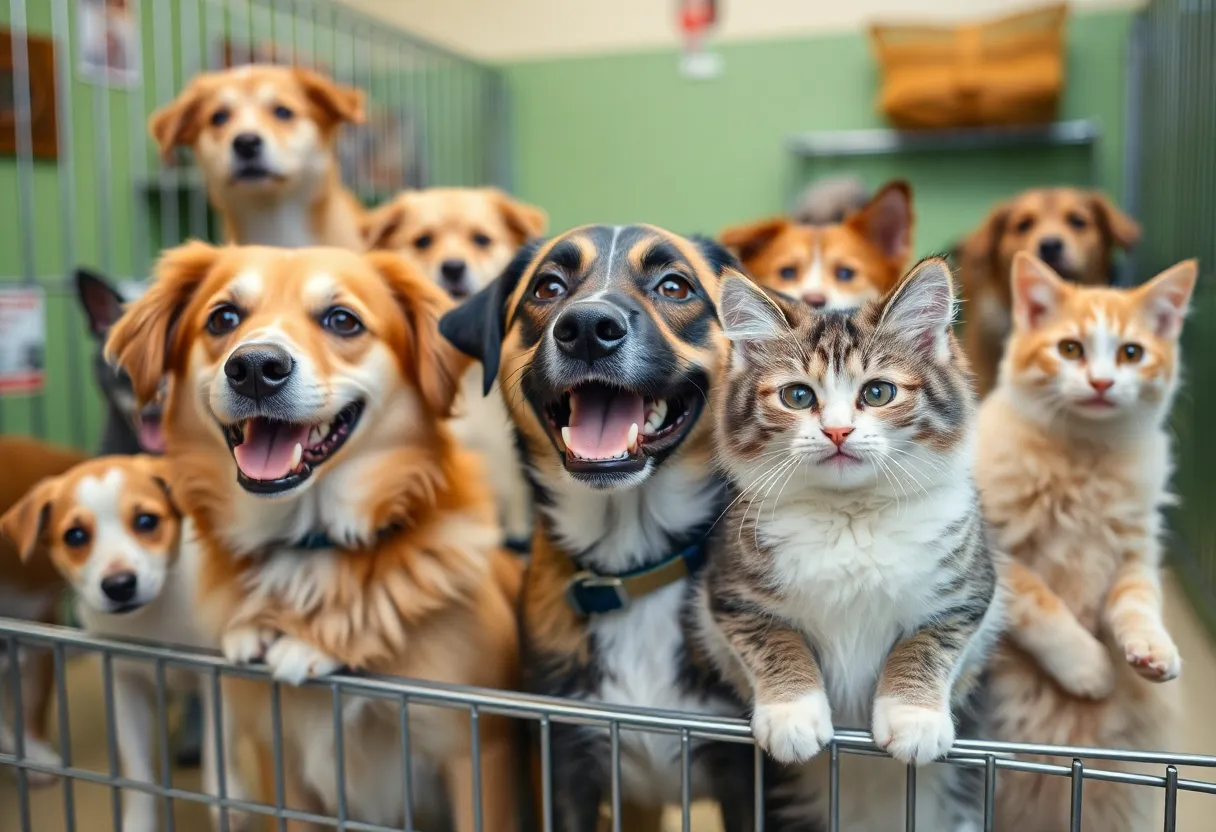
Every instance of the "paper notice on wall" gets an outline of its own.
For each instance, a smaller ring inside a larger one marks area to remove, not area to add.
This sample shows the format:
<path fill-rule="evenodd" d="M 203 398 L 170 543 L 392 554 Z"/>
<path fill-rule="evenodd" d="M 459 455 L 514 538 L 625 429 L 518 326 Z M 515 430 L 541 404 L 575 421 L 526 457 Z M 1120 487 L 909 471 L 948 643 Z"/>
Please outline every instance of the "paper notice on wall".
<path fill-rule="evenodd" d="M 46 339 L 45 298 L 43 290 L 37 287 L 0 288 L 0 394 L 38 392 L 43 389 Z"/>
<path fill-rule="evenodd" d="M 717 0 L 680 0 L 678 7 L 677 25 L 681 32 L 684 47 L 680 64 L 681 72 L 685 77 L 704 80 L 716 77 L 722 72 L 722 60 L 720 55 L 708 51 L 706 47 L 706 39 L 709 33 L 717 25 Z"/>

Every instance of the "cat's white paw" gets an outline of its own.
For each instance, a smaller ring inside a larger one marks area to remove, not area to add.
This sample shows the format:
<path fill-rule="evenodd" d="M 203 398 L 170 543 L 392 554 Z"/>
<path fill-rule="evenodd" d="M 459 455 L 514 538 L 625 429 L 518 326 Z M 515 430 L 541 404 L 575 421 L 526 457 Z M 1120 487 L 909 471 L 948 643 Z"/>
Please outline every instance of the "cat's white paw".
<path fill-rule="evenodd" d="M 775 759 L 784 763 L 802 762 L 811 758 L 830 742 L 834 732 L 829 704 L 825 691 L 815 690 L 791 702 L 773 703 L 757 703 L 752 716 L 752 731 L 757 742 Z"/>
<path fill-rule="evenodd" d="M 942 758 L 949 750 L 955 740 L 955 729 L 951 713 L 948 708 L 930 708 L 906 703 L 896 697 L 882 696 L 875 700 L 873 712 L 872 731 L 875 742 L 898 761 L 920 765 Z"/>
<path fill-rule="evenodd" d="M 60 755 L 48 744 L 44 741 L 26 734 L 24 741 L 24 750 L 26 759 L 42 765 L 54 767 L 63 767 L 63 761 Z M 31 788 L 40 788 L 55 784 L 59 779 L 58 775 L 39 771 L 27 770 L 27 782 Z M 16 751 L 14 743 L 13 753 Z"/>
<path fill-rule="evenodd" d="M 221 651 L 226 659 L 235 664 L 248 664 L 260 662 L 265 658 L 267 648 L 275 641 L 277 633 L 269 629 L 251 626 L 242 626 L 227 630 L 221 637 Z"/>
<path fill-rule="evenodd" d="M 1051 650 L 1040 657 L 1047 671 L 1065 691 L 1074 696 L 1089 699 L 1103 699 L 1112 692 L 1115 681 L 1115 670 L 1108 648 L 1084 629 L 1080 638 L 1068 649 Z"/>
<path fill-rule="evenodd" d="M 301 684 L 305 680 L 334 673 L 342 667 L 342 663 L 307 642 L 293 637 L 283 636 L 273 643 L 266 652 L 265 661 L 275 679 L 295 685 Z"/>
<path fill-rule="evenodd" d="M 1176 646 L 1169 635 L 1162 629 L 1147 629 L 1126 633 L 1122 643 L 1127 662 L 1143 677 L 1151 681 L 1160 682 L 1174 680 L 1180 673 L 1182 662 Z"/>

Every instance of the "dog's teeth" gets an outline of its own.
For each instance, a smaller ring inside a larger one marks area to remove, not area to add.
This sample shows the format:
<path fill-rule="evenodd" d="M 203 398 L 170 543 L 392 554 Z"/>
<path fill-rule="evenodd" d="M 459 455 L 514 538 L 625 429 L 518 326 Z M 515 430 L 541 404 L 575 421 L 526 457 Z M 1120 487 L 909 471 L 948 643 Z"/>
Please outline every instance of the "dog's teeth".
<path fill-rule="evenodd" d="M 302 459 L 303 447 L 301 443 L 296 443 L 293 450 L 290 467 L 293 470 L 298 467 Z"/>
<path fill-rule="evenodd" d="M 569 408 L 570 412 L 569 423 L 572 423 L 577 420 L 578 404 L 578 397 L 571 395 L 569 398 Z"/>
<path fill-rule="evenodd" d="M 563 449 L 569 448 L 571 443 L 570 435 L 570 428 L 567 426 L 562 427 L 560 432 L 563 445 Z"/>
<path fill-rule="evenodd" d="M 639 427 L 637 423 L 632 423 L 628 436 L 626 446 L 629 451 L 637 450 L 636 449 L 639 433 Z"/>

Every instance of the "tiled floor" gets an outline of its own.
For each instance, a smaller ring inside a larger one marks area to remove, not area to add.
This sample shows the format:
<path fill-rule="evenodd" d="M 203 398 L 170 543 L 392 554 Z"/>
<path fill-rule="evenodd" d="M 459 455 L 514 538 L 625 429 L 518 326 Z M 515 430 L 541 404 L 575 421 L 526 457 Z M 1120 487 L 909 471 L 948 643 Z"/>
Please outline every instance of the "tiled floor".
<path fill-rule="evenodd" d="M 1167 594 L 1167 620 L 1182 652 L 1185 664 L 1181 681 L 1186 719 L 1179 751 L 1216 755 L 1216 706 L 1212 706 L 1211 692 L 1216 689 L 1216 648 L 1196 620 L 1176 586 L 1170 585 Z M 78 661 L 70 669 L 72 745 L 76 764 L 97 771 L 106 771 L 105 732 L 97 666 L 89 661 Z M 77 832 L 99 832 L 112 829 L 111 791 L 96 785 L 78 784 L 74 790 Z M 34 832 L 60 832 L 65 829 L 63 790 L 57 786 L 30 792 Z M 1215 827 L 1216 798 L 1184 793 L 1179 805 L 1179 831 L 1184 832 L 1207 832 Z M 19 825 L 17 789 L 9 772 L 0 772 L 0 832 L 17 832 Z M 178 801 L 175 810 L 176 829 L 185 832 L 204 832 L 210 828 L 206 812 L 201 807 Z M 719 828 L 716 810 L 709 806 L 694 807 L 693 828 L 700 832 L 712 832 Z M 174 772 L 174 784 L 195 791 L 198 787 L 197 772 Z M 1183 771 L 1180 776 L 1216 780 L 1216 771 Z M 675 811 L 666 819 L 665 832 L 680 830 L 680 817 Z"/>

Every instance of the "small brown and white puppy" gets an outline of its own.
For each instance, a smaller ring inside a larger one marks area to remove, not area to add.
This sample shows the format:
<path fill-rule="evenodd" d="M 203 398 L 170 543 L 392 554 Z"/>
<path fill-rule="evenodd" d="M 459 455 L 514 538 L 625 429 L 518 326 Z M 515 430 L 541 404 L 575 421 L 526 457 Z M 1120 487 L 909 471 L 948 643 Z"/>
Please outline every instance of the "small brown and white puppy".
<path fill-rule="evenodd" d="M 250 65 L 196 76 L 177 98 L 151 115 L 148 128 L 167 160 L 176 146 L 189 146 L 204 177 L 212 206 L 221 215 L 227 242 L 292 247 L 327 245 L 362 250 L 360 227 L 363 210 L 356 197 L 342 186 L 335 146 L 339 127 L 345 123 L 361 124 L 364 119 L 364 93 L 306 69 L 267 65 Z"/>
<path fill-rule="evenodd" d="M 1038 257 L 1066 280 L 1091 287 L 1110 284 L 1113 249 L 1129 250 L 1138 240 L 1142 231 L 1138 223 L 1118 209 L 1108 197 L 1100 192 L 1069 187 L 1030 189 L 994 207 L 983 223 L 963 243 L 959 252 L 965 307 L 964 347 L 975 375 L 977 393 L 983 397 L 994 385 L 1004 345 L 1012 326 L 1010 276 L 1014 255 L 1023 251 Z"/>
<path fill-rule="evenodd" d="M 888 292 L 904 274 L 910 254 L 914 219 L 910 186 L 901 180 L 886 184 L 867 204 L 837 224 L 809 225 L 778 217 L 724 229 L 719 241 L 737 255 L 749 276 L 756 282 L 775 291 L 828 311 L 853 309 Z"/>
<path fill-rule="evenodd" d="M 171 378 L 164 423 L 175 498 L 186 513 L 201 563 L 197 594 L 201 621 L 234 663 L 264 660 L 275 679 L 294 684 L 342 669 L 508 689 L 517 681 L 517 638 L 513 606 L 521 576 L 519 562 L 502 551 L 493 502 L 477 459 L 454 442 L 446 422 L 466 360 L 439 335 L 438 319 L 452 304 L 433 283 L 391 252 L 363 254 L 331 248 L 214 247 L 195 242 L 166 253 L 156 271 L 156 281 L 113 328 L 107 348 L 127 370 L 141 399 L 153 395 L 162 376 Z M 289 807 L 335 815 L 340 805 L 337 747 L 345 747 L 345 804 L 353 821 L 400 826 L 405 818 L 400 720 L 396 705 L 348 697 L 343 712 L 344 746 L 337 746 L 330 692 L 313 686 L 282 691 L 285 795 Z M 474 830 L 472 733 L 468 715 L 453 709 L 411 708 L 410 733 L 415 766 L 444 780 L 457 832 Z M 505 719 L 485 714 L 480 720 L 480 781 L 486 830 L 516 829 L 513 732 Z M 273 735 L 265 686 L 237 681 L 224 694 L 242 731 L 269 742 Z M 417 818 L 430 808 L 443 813 L 442 788 L 417 789 Z"/>
<path fill-rule="evenodd" d="M 475 292 L 498 276 L 525 243 L 544 234 L 548 217 L 542 209 L 518 201 L 496 188 L 434 188 L 404 192 L 368 215 L 364 228 L 368 248 L 398 251 L 458 301 Z M 521 469 L 510 418 L 498 388 L 483 398 L 480 368 L 465 373 L 452 427 L 462 444 L 484 455 L 507 539 L 515 548 L 526 548 L 531 524 L 531 495 Z"/>
<path fill-rule="evenodd" d="M 78 614 L 85 630 L 93 635 L 148 640 L 203 647 L 211 645 L 194 627 L 190 613 L 196 563 L 178 555 L 182 518 L 170 494 L 161 458 L 122 455 L 94 458 L 62 474 L 42 480 L 0 518 L 0 531 L 16 543 L 23 561 L 45 560 L 57 570 L 76 593 Z M 154 706 L 156 676 L 149 663 L 117 660 L 114 664 L 115 735 L 124 778 L 145 783 L 156 783 Z M 152 832 L 163 827 L 157 816 L 157 798 L 149 793 L 125 789 L 123 801 L 123 832 Z M 181 668 L 167 668 L 165 678 L 170 690 L 199 693 L 203 698 L 204 737 L 215 735 L 208 685 L 202 683 L 198 674 Z M 203 742 L 203 789 L 209 794 L 219 794 L 214 742 Z M 230 736 L 224 743 L 227 796 L 244 799 Z"/>

